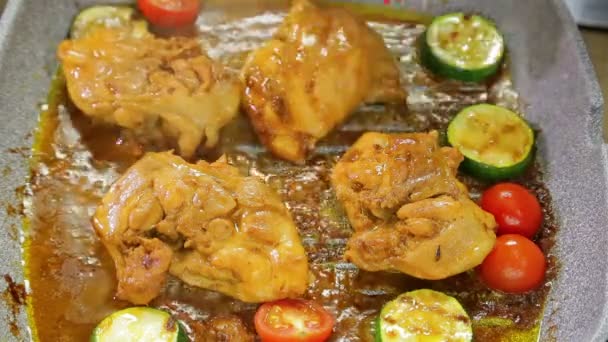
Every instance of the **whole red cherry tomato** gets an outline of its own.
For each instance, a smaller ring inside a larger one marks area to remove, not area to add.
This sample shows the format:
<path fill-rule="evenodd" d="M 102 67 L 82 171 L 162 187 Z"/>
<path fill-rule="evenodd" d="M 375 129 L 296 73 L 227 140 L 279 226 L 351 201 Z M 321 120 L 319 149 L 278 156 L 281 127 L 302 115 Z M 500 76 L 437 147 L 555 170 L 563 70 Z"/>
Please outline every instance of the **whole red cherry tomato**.
<path fill-rule="evenodd" d="M 525 188 L 517 184 L 511 183 L 499 183 L 486 190 L 483 194 L 481 200 L 481 207 L 486 211 L 494 215 L 498 225 L 498 235 L 509 234 L 519 234 L 531 238 L 535 235 L 542 223 L 542 209 L 536 197 Z"/>
<path fill-rule="evenodd" d="M 509 293 L 522 293 L 530 291 L 540 287 L 543 283 L 545 278 L 546 264 L 546 260 L 544 255 L 538 246 L 530 240 L 520 235 L 508 234 L 498 237 L 494 248 L 482 263 L 479 269 L 482 280 L 487 284 L 490 288 Z"/>
<path fill-rule="evenodd" d="M 195 21 L 198 16 L 201 6 L 201 0 L 138 0 L 138 6 L 140 10 L 149 22 L 157 26 L 167 28 L 175 28 L 190 25 Z"/>

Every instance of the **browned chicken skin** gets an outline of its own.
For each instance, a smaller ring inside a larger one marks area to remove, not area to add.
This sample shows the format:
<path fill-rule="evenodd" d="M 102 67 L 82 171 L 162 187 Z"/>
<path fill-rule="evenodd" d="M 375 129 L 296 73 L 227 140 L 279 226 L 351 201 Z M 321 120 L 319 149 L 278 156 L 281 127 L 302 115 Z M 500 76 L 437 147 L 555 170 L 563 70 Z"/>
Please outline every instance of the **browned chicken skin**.
<path fill-rule="evenodd" d="M 456 179 L 456 171 L 463 157 L 458 151 L 452 148 L 439 146 L 437 132 L 430 133 L 396 134 L 366 133 L 349 149 L 336 166 L 332 175 L 332 184 L 355 232 L 348 244 L 346 258 L 361 268 L 370 271 L 399 271 L 422 279 L 441 279 L 463 272 L 480 264 L 493 247 L 495 240 L 495 221 L 492 215 L 485 212 L 469 199 L 466 187 Z"/>
<path fill-rule="evenodd" d="M 210 164 L 202 161 L 192 165 L 167 152 L 148 154 L 130 168 L 113 186 L 103 199 L 94 216 L 95 229 L 114 260 L 118 279 L 118 297 L 139 304 L 146 304 L 158 295 L 168 272 L 191 285 L 217 291 L 247 302 L 262 302 L 288 297 L 296 297 L 304 293 L 308 283 L 308 262 L 296 228 L 287 210 L 276 193 L 256 178 L 240 176 L 236 168 L 220 161 Z"/>
<path fill-rule="evenodd" d="M 217 143 L 220 129 L 236 116 L 239 107 L 241 87 L 237 79 L 226 72 L 223 67 L 206 56 L 195 38 L 157 39 L 147 32 L 136 31 L 128 27 L 97 27 L 88 34 L 77 39 L 63 41 L 58 48 L 58 56 L 62 64 L 70 96 L 76 106 L 86 114 L 99 122 L 116 125 L 126 129 L 141 142 L 157 145 L 162 149 L 177 148 L 182 156 L 191 157 L 202 142 L 209 148 Z"/>
<path fill-rule="evenodd" d="M 242 71 L 243 81 L 246 87 L 243 99 L 243 104 L 263 144 L 277 156 L 293 162 L 302 163 L 318 141 L 344 120 L 363 102 L 404 101 L 405 95 L 399 84 L 399 71 L 394 60 L 380 36 L 367 26 L 365 22 L 343 9 L 333 8 L 321 9 L 306 0 L 297 0 L 272 40 L 268 41 L 264 46 L 250 54 Z"/>

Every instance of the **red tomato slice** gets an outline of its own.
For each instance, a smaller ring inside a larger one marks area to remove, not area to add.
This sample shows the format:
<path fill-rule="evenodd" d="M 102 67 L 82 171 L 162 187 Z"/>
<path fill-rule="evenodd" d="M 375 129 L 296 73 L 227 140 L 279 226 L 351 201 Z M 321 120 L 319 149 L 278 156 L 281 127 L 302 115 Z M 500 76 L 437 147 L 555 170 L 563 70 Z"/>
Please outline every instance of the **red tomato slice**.
<path fill-rule="evenodd" d="M 536 197 L 525 188 L 517 184 L 511 183 L 501 183 L 495 185 L 484 192 L 481 199 L 481 207 L 486 211 L 494 215 L 498 225 L 498 235 L 509 234 L 519 234 L 531 238 L 535 235 L 541 225 L 543 216 L 541 207 Z"/>
<path fill-rule="evenodd" d="M 140 10 L 149 22 L 157 26 L 167 28 L 175 28 L 190 25 L 195 21 L 199 13 L 201 5 L 201 0 L 138 0 L 138 6 Z"/>
<path fill-rule="evenodd" d="M 494 248 L 483 262 L 479 269 L 481 277 L 486 284 L 491 288 L 508 293 L 522 293 L 530 291 L 540 287 L 543 283 L 545 278 L 546 264 L 546 259 L 539 247 L 529 239 L 520 235 L 510 234 L 499 236 L 494 247 Z"/>
<path fill-rule="evenodd" d="M 321 342 L 327 340 L 332 332 L 335 321 L 333 317 L 320 305 L 311 301 L 300 299 L 284 299 L 277 301 L 263 304 L 258 310 L 255 315 L 254 322 L 256 330 L 263 342 Z"/>

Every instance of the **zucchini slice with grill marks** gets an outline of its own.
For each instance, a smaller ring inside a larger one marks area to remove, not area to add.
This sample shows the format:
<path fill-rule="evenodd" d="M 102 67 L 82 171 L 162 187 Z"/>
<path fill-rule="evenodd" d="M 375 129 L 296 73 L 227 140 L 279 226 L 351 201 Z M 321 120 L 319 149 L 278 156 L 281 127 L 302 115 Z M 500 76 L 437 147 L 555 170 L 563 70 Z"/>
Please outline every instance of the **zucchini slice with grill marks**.
<path fill-rule="evenodd" d="M 116 342 L 114 341 L 129 342 L 152 341 L 159 342 L 188 342 L 188 338 L 184 329 L 180 323 L 168 313 L 163 311 L 147 307 L 132 307 L 114 313 L 104 319 L 95 329 L 90 339 L 91 342 Z"/>
<path fill-rule="evenodd" d="M 77 39 L 86 35 L 95 27 L 123 27 L 130 26 L 134 36 L 140 36 L 148 33 L 147 24 L 145 20 L 134 19 L 136 14 L 135 9 L 127 6 L 92 6 L 81 11 L 75 18 L 70 30 L 70 38 Z"/>
<path fill-rule="evenodd" d="M 384 305 L 376 322 L 376 342 L 437 342 L 441 341 L 460 342 L 468 342 L 472 340 L 472 328 L 471 321 L 466 312 L 456 299 L 443 293 L 427 289 L 423 289 L 405 293 Z"/>
<path fill-rule="evenodd" d="M 421 62 L 434 73 L 443 77 L 469 82 L 480 82 L 494 75 L 500 68 L 505 52 L 505 46 L 503 37 L 494 24 L 489 20 L 477 15 L 467 15 L 463 13 L 450 13 L 434 19 L 421 38 Z"/>
<path fill-rule="evenodd" d="M 465 157 L 465 161 L 461 164 L 462 170 L 474 176 L 485 180 L 496 181 L 518 177 L 530 166 L 534 158 L 535 135 L 532 129 L 521 116 L 505 108 L 488 104 L 480 104 L 465 108 L 455 116 L 448 126 L 447 135 L 449 144 L 460 151 Z"/>

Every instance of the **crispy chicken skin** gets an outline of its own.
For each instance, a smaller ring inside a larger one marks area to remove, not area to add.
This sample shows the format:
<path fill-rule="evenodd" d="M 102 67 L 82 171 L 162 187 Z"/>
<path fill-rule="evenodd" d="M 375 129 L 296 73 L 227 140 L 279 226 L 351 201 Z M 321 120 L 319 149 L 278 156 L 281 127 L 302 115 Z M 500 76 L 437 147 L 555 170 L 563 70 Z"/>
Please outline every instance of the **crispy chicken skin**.
<path fill-rule="evenodd" d="M 247 302 L 261 302 L 302 295 L 308 284 L 308 262 L 296 228 L 289 213 L 276 193 L 257 178 L 240 176 L 236 168 L 220 161 L 211 164 L 201 161 L 192 165 L 169 152 L 148 154 L 136 163 L 115 183 L 99 205 L 93 220 L 96 231 L 115 262 L 118 281 L 117 296 L 136 304 L 146 304 L 158 295 L 168 272 L 191 285 L 217 291 Z"/>
<path fill-rule="evenodd" d="M 262 143 L 276 156 L 297 163 L 303 163 L 317 142 L 343 121 L 363 102 L 403 101 L 406 95 L 400 86 L 398 69 L 394 60 L 380 36 L 367 26 L 365 22 L 344 9 L 332 8 L 320 8 L 306 0 L 296 0 L 284 21 L 272 39 L 259 49 L 250 54 L 242 71 L 242 78 L 245 85 L 243 104 Z"/>
<path fill-rule="evenodd" d="M 195 38 L 182 38 L 159 39 L 146 32 L 135 31 L 128 27 L 98 27 L 79 39 L 67 40 L 59 44 L 58 53 L 66 79 L 69 94 L 76 107 L 98 122 L 120 126 L 143 143 L 156 145 L 163 149 L 176 148 L 183 157 L 191 157 L 202 142 L 209 148 L 217 143 L 220 129 L 236 116 L 239 107 L 241 88 L 237 78 L 228 74 L 224 67 L 210 59 L 201 49 Z"/>
<path fill-rule="evenodd" d="M 345 257 L 364 270 L 373 271 L 399 271 L 422 279 L 441 279 L 463 272 L 480 264 L 493 247 L 495 240 L 495 221 L 492 215 L 484 211 L 469 199 L 467 187 L 456 179 L 456 171 L 463 158 L 459 152 L 452 148 L 439 146 L 437 132 L 430 133 L 394 134 L 366 133 L 348 150 L 335 167 L 332 174 L 332 184 L 355 232 L 349 241 Z"/>

